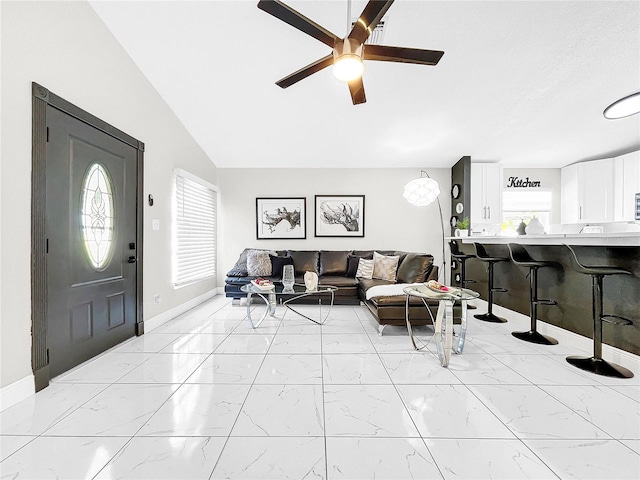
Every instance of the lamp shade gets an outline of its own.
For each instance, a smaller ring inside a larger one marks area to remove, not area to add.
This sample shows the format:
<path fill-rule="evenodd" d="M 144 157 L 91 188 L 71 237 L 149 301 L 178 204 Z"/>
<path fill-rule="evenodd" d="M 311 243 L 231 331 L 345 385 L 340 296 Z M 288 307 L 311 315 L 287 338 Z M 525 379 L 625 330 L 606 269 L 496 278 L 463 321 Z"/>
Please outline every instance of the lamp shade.
<path fill-rule="evenodd" d="M 403 196 L 410 204 L 417 206 L 426 206 L 434 202 L 440 193 L 439 185 L 437 181 L 431 178 L 425 177 L 418 178 L 411 181 L 405 185 Z"/>

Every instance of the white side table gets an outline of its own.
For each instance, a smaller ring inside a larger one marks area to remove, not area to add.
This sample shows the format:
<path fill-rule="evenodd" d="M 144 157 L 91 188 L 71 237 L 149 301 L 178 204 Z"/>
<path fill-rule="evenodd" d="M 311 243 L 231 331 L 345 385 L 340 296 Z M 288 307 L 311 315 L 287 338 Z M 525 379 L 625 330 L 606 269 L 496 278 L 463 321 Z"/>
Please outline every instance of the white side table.
<path fill-rule="evenodd" d="M 416 297 L 421 299 L 434 324 L 435 332 L 434 337 L 440 362 L 443 367 L 448 367 L 452 349 L 458 354 L 463 352 L 467 326 L 467 301 L 480 297 L 479 293 L 471 290 L 451 287 L 448 292 L 437 292 L 424 285 L 417 285 L 404 288 L 403 291 L 406 295 L 405 316 L 407 327 L 414 349 L 419 350 L 425 347 L 417 347 L 413 333 L 409 317 L 411 297 Z M 461 326 L 458 344 L 453 348 L 453 305 L 458 300 L 461 305 Z M 438 300 L 439 304 L 435 320 L 428 305 L 427 300 Z"/>

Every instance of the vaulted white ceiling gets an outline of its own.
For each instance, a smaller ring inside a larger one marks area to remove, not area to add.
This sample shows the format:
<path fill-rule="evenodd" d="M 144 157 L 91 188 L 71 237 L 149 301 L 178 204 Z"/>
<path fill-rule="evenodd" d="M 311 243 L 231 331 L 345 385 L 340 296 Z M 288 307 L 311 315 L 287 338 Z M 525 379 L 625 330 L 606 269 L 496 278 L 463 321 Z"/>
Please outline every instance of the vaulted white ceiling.
<path fill-rule="evenodd" d="M 508 167 L 559 167 L 581 160 L 622 154 L 640 147 L 640 114 L 614 121 L 603 119 L 602 111 L 610 102 L 640 89 L 640 3 L 636 1 L 396 1 L 387 14 L 383 44 L 446 51 L 436 67 L 383 62 L 367 62 L 363 79 L 368 103 L 352 106 L 347 86 L 334 78 L 330 67 L 284 90 L 273 82 L 331 52 L 327 46 L 256 8 L 257 1 L 90 1 L 91 5 L 171 108 L 218 167 L 449 167 L 465 154 L 475 161 L 501 162 Z M 289 5 L 339 36 L 347 34 L 347 1 L 284 0 Z M 357 17 L 367 2 L 353 0 L 352 15 Z"/>

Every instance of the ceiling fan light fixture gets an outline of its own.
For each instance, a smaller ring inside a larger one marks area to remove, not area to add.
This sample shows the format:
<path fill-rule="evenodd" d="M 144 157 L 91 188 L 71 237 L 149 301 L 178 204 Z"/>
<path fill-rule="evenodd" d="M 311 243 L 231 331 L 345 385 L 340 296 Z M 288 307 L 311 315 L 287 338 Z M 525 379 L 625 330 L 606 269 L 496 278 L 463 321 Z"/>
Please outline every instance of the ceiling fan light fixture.
<path fill-rule="evenodd" d="M 333 71 L 335 77 L 342 81 L 347 82 L 354 80 L 362 76 L 364 69 L 364 65 L 362 59 L 358 56 L 354 54 L 344 54 L 336 60 L 335 59 Z"/>
<path fill-rule="evenodd" d="M 640 92 L 636 92 L 614 102 L 605 109 L 603 113 L 604 117 L 608 119 L 617 119 L 627 117 L 640 112 Z"/>
<path fill-rule="evenodd" d="M 333 52 L 334 60 L 334 66 L 333 70 L 335 77 L 342 81 L 347 82 L 354 80 L 361 77 L 364 70 L 364 64 L 362 58 L 364 47 L 362 44 L 353 39 L 345 38 L 334 46 Z"/>

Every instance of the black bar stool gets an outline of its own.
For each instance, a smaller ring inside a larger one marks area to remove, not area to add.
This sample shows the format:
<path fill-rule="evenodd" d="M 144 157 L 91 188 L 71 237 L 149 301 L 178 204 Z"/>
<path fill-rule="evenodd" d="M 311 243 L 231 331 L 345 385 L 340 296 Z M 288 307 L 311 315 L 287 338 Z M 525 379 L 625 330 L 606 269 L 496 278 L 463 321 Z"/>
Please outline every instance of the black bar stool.
<path fill-rule="evenodd" d="M 493 280 L 494 278 L 494 264 L 500 262 L 505 262 L 510 260 L 504 257 L 493 257 L 489 255 L 483 245 L 479 243 L 473 243 L 476 251 L 476 257 L 480 260 L 488 263 L 488 312 L 485 314 L 477 314 L 473 316 L 479 320 L 496 323 L 507 323 L 506 319 L 499 317 L 492 313 L 493 301 L 493 296 L 494 292 L 506 292 L 507 290 L 503 288 L 495 288 Z"/>
<path fill-rule="evenodd" d="M 551 337 L 543 335 L 537 331 L 537 311 L 538 305 L 557 305 L 557 302 L 550 300 L 542 300 L 538 299 L 538 279 L 537 274 L 539 268 L 559 265 L 555 262 L 534 260 L 525 248 L 518 244 L 509 243 L 508 246 L 512 262 L 516 265 L 523 267 L 529 268 L 530 292 L 530 330 L 526 332 L 512 332 L 513 336 L 521 340 L 533 343 L 545 345 L 554 345 L 559 344 L 557 340 Z"/>
<path fill-rule="evenodd" d="M 585 266 L 580 263 L 574 251 L 569 245 L 565 245 L 570 252 L 569 256 L 573 263 L 574 269 L 579 273 L 592 276 L 592 305 L 594 353 L 592 357 L 570 356 L 566 358 L 569 363 L 583 370 L 605 376 L 621 378 L 630 378 L 634 376 L 632 372 L 625 368 L 616 364 L 605 361 L 602 357 L 602 323 L 606 322 L 621 325 L 628 325 L 632 324 L 631 320 L 615 315 L 603 315 L 603 277 L 610 275 L 632 275 L 629 271 L 620 268 L 605 266 Z"/>
<path fill-rule="evenodd" d="M 466 280 L 466 267 L 465 262 L 470 258 L 476 258 L 476 256 L 472 254 L 468 254 L 461 252 L 456 241 L 452 239 L 449 244 L 450 248 L 451 256 L 460 262 L 460 281 L 459 283 L 461 288 L 466 288 L 467 284 L 472 283 L 476 283 L 476 280 Z"/>

